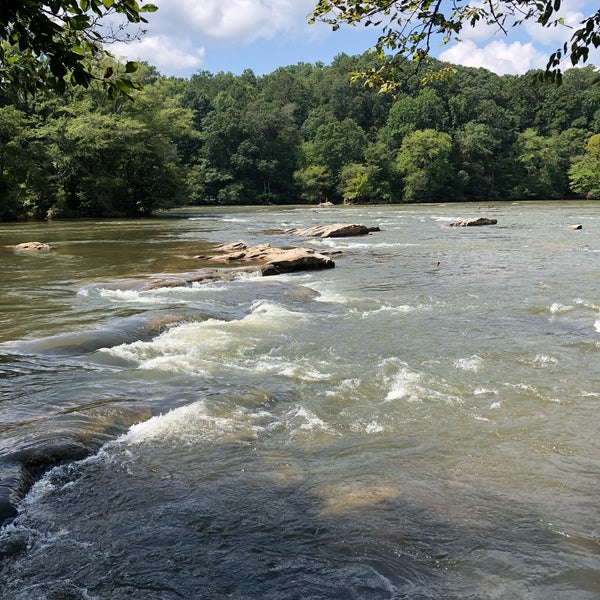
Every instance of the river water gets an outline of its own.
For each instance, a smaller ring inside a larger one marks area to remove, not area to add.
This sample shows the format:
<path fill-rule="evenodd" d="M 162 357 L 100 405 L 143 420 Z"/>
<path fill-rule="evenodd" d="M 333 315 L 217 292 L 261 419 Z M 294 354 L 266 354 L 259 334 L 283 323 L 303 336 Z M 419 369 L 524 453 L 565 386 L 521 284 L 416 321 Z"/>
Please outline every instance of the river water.
<path fill-rule="evenodd" d="M 53 245 L 51 253 L 28 254 L 0 248 L 0 507 L 5 524 L 0 533 L 1 599 L 397 599 L 453 598 L 600 599 L 600 435 L 600 206 L 595 203 L 501 203 L 493 207 L 456 204 L 382 207 L 186 209 L 153 220 L 0 224 L 0 245 L 36 240 Z M 333 270 L 183 287 L 158 287 L 144 291 L 141 284 L 163 274 L 186 273 L 204 265 L 193 258 L 220 243 L 240 240 L 247 243 L 300 244 L 337 252 Z M 279 233 L 283 228 L 350 221 L 382 228 L 368 237 L 302 241 Z M 449 228 L 450 221 L 473 216 L 497 217 L 495 227 Z"/>

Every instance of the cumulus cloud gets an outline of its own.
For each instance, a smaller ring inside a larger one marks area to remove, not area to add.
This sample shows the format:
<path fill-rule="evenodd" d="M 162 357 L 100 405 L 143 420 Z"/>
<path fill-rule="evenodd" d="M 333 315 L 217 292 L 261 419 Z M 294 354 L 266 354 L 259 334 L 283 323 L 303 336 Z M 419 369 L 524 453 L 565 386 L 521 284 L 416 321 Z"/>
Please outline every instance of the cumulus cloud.
<path fill-rule="evenodd" d="M 307 16 L 316 4 L 313 0 L 153 0 L 159 11 L 145 15 L 149 23 L 143 26 L 146 32 L 140 43 L 114 44 L 108 48 L 115 56 L 130 59 L 142 59 L 157 67 L 162 72 L 174 74 L 190 73 L 205 66 L 205 58 L 226 49 L 246 47 L 255 42 L 279 39 L 306 41 L 318 38 L 324 34 L 324 27 L 308 27 Z"/>
<path fill-rule="evenodd" d="M 550 25 L 549 27 L 544 27 L 537 23 L 533 22 L 527 22 L 525 26 L 527 33 L 533 41 L 538 42 L 545 45 L 548 44 L 560 45 L 571 37 L 574 30 L 578 28 L 585 16 L 582 12 L 562 9 L 559 13 L 556 14 L 556 18 L 563 18 L 563 24 Z"/>
<path fill-rule="evenodd" d="M 461 42 L 455 44 L 440 53 L 439 57 L 445 61 L 468 66 L 483 67 L 500 74 L 521 74 L 531 69 L 545 68 L 549 55 L 569 39 L 585 17 L 598 9 L 592 0 L 571 0 L 563 3 L 562 9 L 553 16 L 560 19 L 564 22 L 546 27 L 529 20 L 513 28 L 508 22 L 505 34 L 497 28 L 487 26 L 484 22 L 471 27 L 464 27 L 460 34 Z M 591 48 L 588 64 L 600 64 L 600 49 Z M 569 60 L 563 60 L 562 70 L 572 67 Z"/>
<path fill-rule="evenodd" d="M 472 40 L 465 40 L 447 49 L 440 54 L 440 59 L 451 63 L 474 67 L 482 67 L 500 74 L 522 74 L 531 69 L 544 67 L 546 63 L 546 55 L 540 52 L 530 43 L 522 43 L 518 41 L 510 43 L 502 40 L 495 40 L 479 48 Z"/>
<path fill-rule="evenodd" d="M 200 42 L 227 42 L 250 43 L 259 39 L 271 39 L 279 35 L 301 35 L 306 26 L 306 16 L 314 5 L 312 0 L 203 0 L 202 2 L 189 0 L 154 0 L 160 10 L 149 18 L 152 31 L 184 34 L 195 38 Z"/>
<path fill-rule="evenodd" d="M 376 34 L 372 28 L 346 27 L 335 33 L 325 24 L 307 25 L 307 16 L 318 0 L 153 0 L 160 10 L 148 15 L 147 33 L 139 43 L 116 45 L 109 48 L 117 57 L 146 60 L 165 74 L 188 75 L 200 68 L 234 70 L 241 72 L 242 66 L 264 72 L 286 64 L 308 60 L 328 60 L 340 52 L 359 53 L 374 45 Z M 509 28 L 507 37 L 499 30 L 482 23 L 463 28 L 460 42 L 444 48 L 439 57 L 444 61 L 471 66 L 481 66 L 499 73 L 522 73 L 533 68 L 544 68 L 549 54 L 570 37 L 572 30 L 562 26 L 546 28 L 527 22 L 515 28 Z M 577 25 L 594 7 L 594 0 L 569 0 L 568 7 L 560 14 L 568 25 Z M 598 50 L 590 58 L 590 63 L 597 62 Z"/>
<path fill-rule="evenodd" d="M 154 66 L 160 71 L 164 69 L 171 70 L 175 67 L 179 71 L 196 70 L 202 67 L 205 51 L 204 47 L 194 47 L 189 40 L 179 39 L 172 39 L 163 35 L 145 36 L 139 41 L 131 43 L 116 43 L 109 48 L 112 54 L 118 58 L 133 60 L 143 60 Z"/>

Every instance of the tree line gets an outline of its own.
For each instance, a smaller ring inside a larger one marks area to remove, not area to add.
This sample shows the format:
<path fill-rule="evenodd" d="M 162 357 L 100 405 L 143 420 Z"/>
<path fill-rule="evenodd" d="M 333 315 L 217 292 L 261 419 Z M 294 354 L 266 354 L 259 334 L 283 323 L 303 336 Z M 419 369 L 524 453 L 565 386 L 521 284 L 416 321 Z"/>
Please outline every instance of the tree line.
<path fill-rule="evenodd" d="M 565 71 L 561 85 L 540 81 L 539 72 L 500 76 L 486 70 L 443 64 L 433 60 L 406 74 L 395 97 L 349 82 L 349 73 L 372 69 L 378 58 L 368 52 L 360 56 L 338 55 L 331 65 L 299 63 L 259 76 L 248 70 L 239 75 L 201 71 L 187 79 L 165 77 L 145 63 L 132 73 L 133 97 L 107 95 L 101 83 L 68 87 L 64 90 L 31 96 L 10 85 L 0 86 L 0 219 L 138 216 L 180 205 L 317 203 L 322 201 L 367 203 L 519 200 L 523 199 L 600 198 L 600 82 L 597 70 L 592 66 Z M 125 73 L 128 68 L 107 57 L 97 65 L 100 73 Z"/>

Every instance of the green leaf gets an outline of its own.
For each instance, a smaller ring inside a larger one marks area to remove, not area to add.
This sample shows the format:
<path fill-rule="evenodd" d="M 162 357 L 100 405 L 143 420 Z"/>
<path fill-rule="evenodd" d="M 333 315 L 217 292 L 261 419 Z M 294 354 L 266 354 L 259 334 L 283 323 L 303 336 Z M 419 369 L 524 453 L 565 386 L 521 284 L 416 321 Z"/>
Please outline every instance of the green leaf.
<path fill-rule="evenodd" d="M 138 70 L 139 68 L 139 63 L 136 61 L 127 61 L 125 69 L 127 74 L 128 73 L 132 73 Z"/>

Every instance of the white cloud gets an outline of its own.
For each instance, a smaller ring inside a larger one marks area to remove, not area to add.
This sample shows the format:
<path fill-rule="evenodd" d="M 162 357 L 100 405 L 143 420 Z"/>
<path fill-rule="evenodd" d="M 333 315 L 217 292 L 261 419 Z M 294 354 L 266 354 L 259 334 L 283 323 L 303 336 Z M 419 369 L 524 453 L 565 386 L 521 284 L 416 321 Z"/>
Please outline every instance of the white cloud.
<path fill-rule="evenodd" d="M 147 61 L 166 74 L 188 75 L 203 67 L 215 72 L 222 69 L 240 72 L 245 67 L 260 72 L 267 72 L 285 64 L 308 60 L 329 60 L 339 52 L 361 53 L 374 44 L 377 32 L 373 28 L 345 27 L 334 34 L 326 24 L 307 25 L 307 16 L 318 0 L 153 0 L 160 10 L 147 15 L 146 34 L 139 43 L 113 45 L 110 49 L 116 56 Z M 445 47 L 439 56 L 442 60 L 472 66 L 481 66 L 499 73 L 522 73 L 533 68 L 544 68 L 549 54 L 570 37 L 571 30 L 564 27 L 546 28 L 527 22 L 520 26 L 508 29 L 506 36 L 499 30 L 481 23 L 472 28 L 465 26 L 461 32 L 461 42 Z M 591 0 L 569 0 L 568 12 L 562 14 L 568 24 L 577 24 L 596 4 Z M 598 52 L 593 52 L 589 63 L 597 59 Z"/>
<path fill-rule="evenodd" d="M 521 74 L 530 69 L 545 68 L 550 54 L 571 38 L 572 34 L 586 16 L 597 10 L 595 3 L 590 0 L 569 0 L 567 9 L 567 2 L 553 18 L 562 18 L 564 23 L 545 27 L 530 20 L 514 27 L 507 25 L 506 36 L 498 29 L 479 23 L 472 27 L 464 27 L 460 36 L 462 41 L 441 52 L 439 56 L 442 60 L 467 66 L 484 67 L 501 74 Z M 600 49 L 590 48 L 590 55 L 587 64 L 600 64 Z M 571 67 L 570 60 L 564 60 L 561 68 L 565 70 Z"/>
<path fill-rule="evenodd" d="M 139 42 L 113 44 L 108 48 L 115 57 L 133 60 L 143 60 L 154 66 L 160 71 L 166 68 L 171 69 L 174 65 L 179 70 L 197 69 L 202 66 L 205 52 L 204 47 L 192 47 L 188 41 L 182 39 L 174 40 L 161 35 L 156 36 L 144 36 Z"/>
<path fill-rule="evenodd" d="M 574 30 L 578 28 L 584 17 L 583 13 L 565 10 L 561 10 L 556 16 L 556 18 L 562 18 L 565 24 L 558 24 L 545 27 L 537 23 L 529 21 L 525 25 L 527 33 L 533 41 L 545 44 L 562 45 L 563 42 L 571 38 Z"/>
<path fill-rule="evenodd" d="M 279 39 L 294 40 L 303 43 L 323 35 L 323 27 L 308 27 L 307 15 L 315 5 L 315 0 L 152 0 L 158 7 L 158 12 L 146 14 L 148 22 L 143 28 L 147 31 L 140 42 L 112 44 L 108 48 L 116 57 L 145 60 L 164 73 L 175 74 L 187 74 L 204 67 L 208 57 L 237 48 L 241 55 L 250 44 Z"/>
<path fill-rule="evenodd" d="M 466 40 L 455 45 L 442 52 L 439 57 L 442 61 L 474 67 L 483 67 L 499 74 L 521 74 L 531 69 L 545 67 L 547 57 L 541 53 L 530 43 L 513 42 L 509 43 L 499 40 L 495 40 L 484 46 L 478 47 L 472 40 Z"/>
<path fill-rule="evenodd" d="M 303 28 L 301 24 L 306 24 L 306 15 L 314 7 L 313 0 L 154 0 L 160 10 L 149 17 L 151 29 L 186 35 L 197 39 L 199 43 L 205 43 L 209 41 L 228 42 L 246 44 L 259 39 L 271 39 L 279 35 L 288 34 L 298 35 Z"/>

